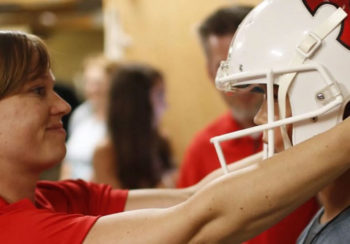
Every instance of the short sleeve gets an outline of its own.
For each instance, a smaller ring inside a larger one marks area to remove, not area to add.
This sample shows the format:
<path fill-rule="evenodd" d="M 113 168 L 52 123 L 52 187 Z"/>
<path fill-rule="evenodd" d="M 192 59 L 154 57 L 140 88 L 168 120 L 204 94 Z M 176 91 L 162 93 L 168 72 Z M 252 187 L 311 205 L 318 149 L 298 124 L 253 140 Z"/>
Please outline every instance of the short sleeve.
<path fill-rule="evenodd" d="M 196 149 L 201 148 L 199 142 L 195 140 L 194 140 L 188 149 L 186 150 L 184 158 L 179 171 L 179 177 L 178 175 L 177 186 L 178 188 L 182 188 L 187 187 L 193 185 L 199 181 L 203 176 L 201 176 L 200 167 L 198 170 L 197 166 L 200 166 L 202 161 L 200 159 L 202 153 Z"/>
<path fill-rule="evenodd" d="M 72 214 L 56 213 L 46 209 L 38 209 L 27 199 L 7 206 L 0 209 L 0 239 L 1 243 L 21 243 L 32 244 L 42 243 L 59 244 L 63 243 L 78 244 L 82 243 L 89 230 L 98 218 L 95 216 L 87 216 L 76 214 Z"/>
<path fill-rule="evenodd" d="M 81 180 L 66 180 L 64 181 L 53 182 L 47 181 L 42 181 L 38 183 L 36 193 L 36 202 L 40 207 L 53 210 L 56 212 L 63 212 L 73 214 L 81 214 L 95 216 L 116 213 L 124 211 L 125 206 L 128 194 L 128 190 L 113 190 L 109 185 L 89 183 Z"/>

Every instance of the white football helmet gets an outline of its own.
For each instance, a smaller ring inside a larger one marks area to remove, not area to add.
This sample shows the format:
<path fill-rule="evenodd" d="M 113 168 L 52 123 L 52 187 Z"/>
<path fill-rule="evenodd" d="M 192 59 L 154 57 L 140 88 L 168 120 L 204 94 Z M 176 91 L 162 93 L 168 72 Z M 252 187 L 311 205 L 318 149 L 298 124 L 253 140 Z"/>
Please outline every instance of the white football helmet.
<path fill-rule="evenodd" d="M 229 92 L 237 90 L 249 90 L 257 84 L 266 84 L 268 122 L 266 124 L 215 137 L 211 139 L 217 151 L 221 165 L 227 173 L 225 159 L 220 146 L 220 142 L 267 130 L 268 134 L 268 145 L 263 147 L 267 158 L 274 154 L 274 135 L 273 128 L 281 127 L 285 148 L 296 144 L 333 127 L 342 120 L 345 107 L 349 103 L 350 85 L 350 19 L 348 15 L 350 8 L 348 0 L 265 0 L 251 11 L 239 27 L 233 39 L 226 61 L 222 61 L 216 77 L 216 87 L 220 90 Z M 278 85 L 278 92 L 279 120 L 274 120 L 274 106 L 273 89 L 274 85 Z M 285 128 L 286 124 L 293 124 L 292 141 L 290 142 Z M 287 95 L 290 101 L 292 115 L 287 118 L 285 110 Z"/>

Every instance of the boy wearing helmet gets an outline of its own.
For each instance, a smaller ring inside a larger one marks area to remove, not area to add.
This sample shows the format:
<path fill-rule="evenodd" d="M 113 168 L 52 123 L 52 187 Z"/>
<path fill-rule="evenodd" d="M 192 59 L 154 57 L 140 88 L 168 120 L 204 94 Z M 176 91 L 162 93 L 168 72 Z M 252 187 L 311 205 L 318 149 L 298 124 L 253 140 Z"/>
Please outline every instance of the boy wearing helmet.
<path fill-rule="evenodd" d="M 242 136 L 259 131 L 264 131 L 265 156 L 270 157 L 274 154 L 306 140 L 333 127 L 349 116 L 350 83 L 349 81 L 350 45 L 349 12 L 349 2 L 341 0 L 337 1 L 309 0 L 273 0 L 263 2 L 254 9 L 243 22 L 235 37 L 226 61 L 222 62 L 217 75 L 216 84 L 219 89 L 226 91 L 238 90 L 242 92 L 252 91 L 265 93 L 266 99 L 255 119 L 259 126 L 236 133 L 220 136 L 212 139 L 217 149 L 223 166 L 225 167 L 225 159 L 221 152 L 220 143 L 226 140 Z M 319 192 L 318 197 L 323 206 L 299 238 L 298 243 L 350 243 L 350 236 L 345 234 L 350 221 L 349 215 L 350 197 L 348 190 L 350 186 L 350 171 L 347 171 L 335 181 Z"/>

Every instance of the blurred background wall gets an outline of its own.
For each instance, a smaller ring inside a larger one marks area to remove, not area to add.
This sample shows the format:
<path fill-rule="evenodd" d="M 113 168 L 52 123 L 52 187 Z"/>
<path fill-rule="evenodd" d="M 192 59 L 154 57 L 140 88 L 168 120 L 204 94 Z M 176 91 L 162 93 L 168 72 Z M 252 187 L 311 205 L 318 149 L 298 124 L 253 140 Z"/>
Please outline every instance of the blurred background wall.
<path fill-rule="evenodd" d="M 205 60 L 197 36 L 196 29 L 200 21 L 215 9 L 221 6 L 240 3 L 250 5 L 255 4 L 259 1 L 197 0 L 193 1 L 183 0 L 172 1 L 168 0 L 104 0 L 105 10 L 112 9 L 119 15 L 120 23 L 125 33 L 130 39 L 125 50 L 124 59 L 148 62 L 159 68 L 164 72 L 167 79 L 167 87 L 169 108 L 162 125 L 172 142 L 177 162 L 181 161 L 184 151 L 193 135 L 200 129 L 226 109 L 224 104 L 219 95 L 215 90 L 214 85 L 209 82 L 205 68 Z"/>
<path fill-rule="evenodd" d="M 162 127 L 170 139 L 173 146 L 176 162 L 181 162 L 184 151 L 193 135 L 206 124 L 225 110 L 224 104 L 207 77 L 205 66 L 204 57 L 197 38 L 196 29 L 199 22 L 206 16 L 220 6 L 236 4 L 255 5 L 261 0 L 243 0 L 239 1 L 217 0 L 104 0 L 0 0 L 0 29 L 22 29 L 37 34 L 47 41 L 53 60 L 53 68 L 58 81 L 71 85 L 77 72 L 80 68 L 82 60 L 87 56 L 105 50 L 106 54 L 118 59 L 129 61 L 138 61 L 150 63 L 164 72 L 167 82 L 167 98 L 169 106 Z"/>

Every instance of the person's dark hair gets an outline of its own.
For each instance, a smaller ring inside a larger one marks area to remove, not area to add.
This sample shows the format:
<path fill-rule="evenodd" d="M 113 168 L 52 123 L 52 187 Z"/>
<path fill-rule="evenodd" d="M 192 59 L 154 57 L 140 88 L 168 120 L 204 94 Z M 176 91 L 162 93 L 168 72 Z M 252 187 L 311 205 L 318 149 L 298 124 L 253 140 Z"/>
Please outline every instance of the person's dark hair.
<path fill-rule="evenodd" d="M 204 48 L 207 55 L 209 54 L 208 52 L 207 41 L 210 35 L 221 36 L 231 34 L 233 35 L 237 29 L 239 25 L 245 17 L 252 9 L 252 7 L 246 6 L 234 6 L 232 7 L 224 7 L 217 10 L 207 17 L 200 25 L 198 31 L 200 38 L 202 44 Z"/>
<path fill-rule="evenodd" d="M 163 78 L 161 73 L 153 68 L 145 65 L 137 64 L 129 64 L 119 68 L 112 78 L 111 83 L 108 114 L 108 127 L 111 138 L 116 154 L 116 175 L 124 188 L 132 189 L 146 187 L 154 187 L 160 182 L 162 174 L 167 170 L 172 169 L 171 154 L 170 147 L 168 141 L 161 137 L 157 129 L 154 125 L 154 119 L 153 110 L 150 99 L 150 94 L 151 88 L 159 82 L 163 82 Z"/>
<path fill-rule="evenodd" d="M 19 89 L 28 81 L 34 80 L 44 74 L 50 66 L 50 58 L 46 46 L 39 37 L 21 32 L 15 31 L 0 31 L 0 98 L 17 91 Z"/>

